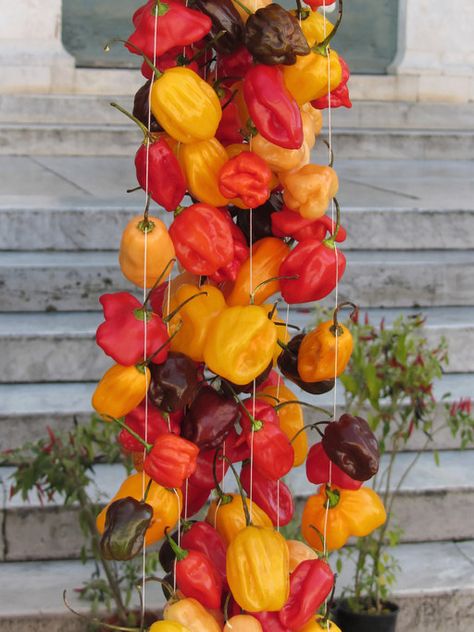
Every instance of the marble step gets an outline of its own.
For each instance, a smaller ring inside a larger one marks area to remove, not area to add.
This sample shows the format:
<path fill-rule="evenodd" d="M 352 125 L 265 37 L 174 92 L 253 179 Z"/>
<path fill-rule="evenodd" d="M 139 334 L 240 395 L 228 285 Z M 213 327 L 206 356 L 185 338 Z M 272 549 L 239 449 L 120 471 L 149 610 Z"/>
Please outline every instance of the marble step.
<path fill-rule="evenodd" d="M 474 594 L 474 540 L 459 543 L 447 542 L 402 544 L 394 551 L 401 567 L 394 592 L 394 598 L 401 608 L 397 625 L 397 632 L 441 632 L 449 629 L 458 632 L 472 632 L 472 606 Z M 85 632 L 86 625 L 65 610 L 62 600 L 62 592 L 66 588 L 73 607 L 83 613 L 87 613 L 87 605 L 79 600 L 74 593 L 90 576 L 93 571 L 93 564 L 82 565 L 79 561 L 20 562 L 4 564 L 0 567 L 0 632 L 64 632 Z M 147 603 L 149 608 L 159 608 L 164 605 L 160 589 L 151 587 L 147 590 Z M 345 564 L 339 583 L 342 586 L 349 583 L 352 572 L 349 564 Z"/>
<path fill-rule="evenodd" d="M 440 465 L 436 466 L 432 452 L 423 452 L 418 459 L 414 453 L 401 453 L 397 457 L 393 471 L 393 490 L 399 487 L 393 509 L 396 521 L 404 530 L 403 541 L 408 542 L 474 539 L 474 484 L 469 473 L 474 462 L 474 450 L 459 451 L 444 451 L 439 454 Z M 53 498 L 51 502 L 42 504 L 33 491 L 27 501 L 15 496 L 4 503 L 2 538 L 3 562 L 32 560 L 78 558 L 83 541 L 83 536 L 78 523 L 78 509 L 72 506 L 65 508 L 59 498 Z M 94 501 L 105 503 L 113 496 L 126 475 L 122 465 L 96 465 L 94 481 L 89 492 Z M 304 466 L 291 472 L 285 479 L 296 498 L 298 515 L 307 497 L 314 493 L 315 487 L 306 480 Z M 0 467 L 0 479 L 8 493 L 13 467 Z M 229 490 L 236 487 L 229 475 L 224 486 Z M 401 480 L 402 473 L 414 462 L 413 466 L 405 480 Z M 385 470 L 387 458 L 381 464 L 381 476 Z"/>
<path fill-rule="evenodd" d="M 0 251 L 29 251 L 32 246 L 31 240 L 25 237 L 24 225 L 34 236 L 34 247 L 36 251 L 81 251 L 114 250 L 120 242 L 122 232 L 129 219 L 139 211 L 133 197 L 114 201 L 86 198 L 71 200 L 23 197 L 0 201 Z M 461 207 L 448 209 L 444 206 L 423 207 L 414 195 L 404 201 L 405 207 L 351 206 L 352 190 L 361 186 L 353 182 L 343 183 L 340 200 L 349 202 L 343 206 L 343 224 L 349 234 L 343 248 L 349 250 L 376 250 L 382 248 L 389 250 L 465 249 L 474 248 L 474 208 Z M 348 171 L 348 178 L 352 177 L 352 171 L 343 164 L 341 168 L 342 178 Z M 169 220 L 169 215 L 161 214 L 162 219 Z M 134 183 L 131 175 L 130 186 Z"/>
<path fill-rule="evenodd" d="M 134 155 L 140 142 L 140 131 L 130 125 L 118 124 L 101 125 L 86 123 L 76 124 L 42 123 L 1 123 L 0 128 L 0 155 L 23 155 L 27 153 L 33 156 L 55 155 L 78 156 L 127 156 Z M 454 130 L 435 129 L 431 130 L 417 129 L 396 129 L 342 127 L 333 129 L 333 144 L 336 157 L 346 159 L 369 158 L 394 159 L 439 159 L 468 160 L 474 158 L 474 132 L 468 129 Z"/>
<path fill-rule="evenodd" d="M 96 382 L 58 382 L 56 383 L 32 383 L 0 384 L 0 451 L 16 448 L 31 440 L 46 436 L 47 426 L 56 431 L 67 431 L 73 429 L 75 420 L 80 423 L 87 421 L 92 413 L 90 402 Z M 474 374 L 447 374 L 434 384 L 434 394 L 438 402 L 435 412 L 434 427 L 436 431 L 434 440 L 429 447 L 442 450 L 458 448 L 459 440 L 453 438 L 445 423 L 446 415 L 443 396 L 448 395 L 444 401 L 449 405 L 461 399 L 474 396 Z M 297 395 L 309 401 L 325 407 L 330 407 L 334 400 L 334 391 L 317 397 L 301 394 Z M 426 443 L 426 435 L 415 432 L 410 439 L 408 450 L 422 450 Z M 344 399 L 343 389 L 339 386 L 337 390 L 337 415 L 343 413 Z"/>
<path fill-rule="evenodd" d="M 99 379 L 112 362 L 95 344 L 95 331 L 103 319 L 101 312 L 52 312 L 48 313 L 0 313 L 0 383 L 93 381 Z M 448 342 L 450 361 L 446 371 L 451 373 L 474 372 L 474 358 L 471 350 L 474 346 L 474 307 L 456 307 L 436 308 L 422 310 L 427 319 L 426 334 L 431 344 L 436 346 L 443 335 Z M 367 312 L 371 322 L 378 324 L 383 318 L 387 326 L 401 313 L 408 315 L 418 311 L 388 309 L 384 310 L 371 310 Z M 311 327 L 315 319 L 313 312 L 291 310 L 290 322 L 303 328 Z"/>
<path fill-rule="evenodd" d="M 356 300 L 361 307 L 424 307 L 457 305 L 468 306 L 473 304 L 474 288 L 474 251 L 348 251 L 346 272 L 339 286 L 339 300 Z M 118 265 L 116 252 L 0 252 L 0 305 L 3 312 L 60 311 L 97 311 L 99 296 L 108 291 L 131 290 L 131 285 L 121 275 Z"/>

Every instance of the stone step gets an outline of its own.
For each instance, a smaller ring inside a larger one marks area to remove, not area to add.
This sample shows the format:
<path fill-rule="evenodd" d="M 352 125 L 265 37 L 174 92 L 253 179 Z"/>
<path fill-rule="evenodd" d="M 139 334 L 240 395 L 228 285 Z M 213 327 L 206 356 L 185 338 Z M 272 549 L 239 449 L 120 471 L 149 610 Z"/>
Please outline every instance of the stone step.
<path fill-rule="evenodd" d="M 0 383 L 83 381 L 99 380 L 112 361 L 95 345 L 95 332 L 103 317 L 101 312 L 53 312 L 49 313 L 22 313 L 0 314 L 0 346 L 2 350 L 0 357 Z M 474 307 L 448 307 L 444 308 L 428 308 L 422 311 L 427 320 L 426 333 L 431 344 L 436 345 L 443 335 L 447 338 L 450 362 L 446 370 L 451 373 L 474 372 L 474 358 L 470 350 L 474 347 Z M 384 318 L 388 327 L 400 313 L 409 314 L 416 313 L 416 310 L 368 310 L 370 322 L 378 323 Z M 291 310 L 290 322 L 304 328 L 312 327 L 314 317 L 311 312 Z"/>
<path fill-rule="evenodd" d="M 16 448 L 31 440 L 46 436 L 48 426 L 55 431 L 67 431 L 72 429 L 76 419 L 79 423 L 87 421 L 92 413 L 90 401 L 96 382 L 59 382 L 51 383 L 0 384 L 0 451 Z M 445 426 L 445 405 L 441 401 L 444 395 L 448 395 L 445 400 L 448 405 L 463 398 L 472 397 L 474 390 L 474 374 L 447 374 L 434 384 L 434 394 L 438 402 L 435 412 L 435 438 L 429 447 L 441 450 L 457 448 L 459 443 Z M 298 397 L 325 407 L 331 407 L 335 393 L 331 392 L 315 398 L 298 392 Z M 426 435 L 415 432 L 410 440 L 409 449 L 414 450 L 423 449 L 426 443 Z M 343 413 L 344 397 L 343 390 L 340 385 L 337 391 L 337 415 Z"/>
<path fill-rule="evenodd" d="M 57 155 L 76 156 L 133 156 L 140 144 L 140 131 L 129 125 L 120 124 L 99 125 L 95 124 L 15 123 L 1 123 L 0 128 L 0 155 L 12 155 L 17 156 L 27 154 L 33 156 Z M 468 129 L 457 130 L 387 129 L 347 127 L 349 128 L 333 128 L 333 147 L 338 159 L 356 159 L 360 158 L 397 159 L 409 158 L 423 159 L 468 160 L 474 158 L 474 132 Z"/>
<path fill-rule="evenodd" d="M 474 288 L 474 251 L 347 251 L 347 268 L 339 288 L 340 300 L 356 300 L 361 307 L 419 307 L 460 305 L 468 306 L 473 304 Z M 0 304 L 3 312 L 36 311 L 97 311 L 99 296 L 108 291 L 131 290 L 131 285 L 121 276 L 116 252 L 0 252 Z"/>
<path fill-rule="evenodd" d="M 114 250 L 120 242 L 122 232 L 130 217 L 139 212 L 138 198 L 126 198 L 114 202 L 98 199 L 86 199 L 65 201 L 61 199 L 47 200 L 39 198 L 24 197 L 0 202 L 0 251 L 31 251 L 32 241 L 25 237 L 24 226 L 28 226 L 29 234 L 34 235 L 34 247 L 36 251 L 79 251 Z M 382 247 L 388 250 L 465 249 L 474 248 L 474 208 L 429 208 L 416 206 L 420 203 L 414 199 L 405 201 L 406 208 L 343 206 L 343 224 L 349 234 L 343 248 L 349 250 L 376 250 Z M 354 199 L 351 190 L 359 186 L 352 181 L 342 185 L 341 201 Z M 165 220 L 172 219 L 168 214 L 160 213 Z M 343 181 L 346 168 L 342 164 L 341 171 Z M 131 175 L 130 186 L 134 182 Z M 117 184 L 117 194 L 121 185 Z"/>
<path fill-rule="evenodd" d="M 401 453 L 397 458 L 393 473 L 393 490 L 400 484 L 394 507 L 397 523 L 404 529 L 403 542 L 454 540 L 474 538 L 474 484 L 469 474 L 474 458 L 474 450 L 440 452 L 440 466 L 436 466 L 432 452 L 422 453 L 418 459 L 414 453 Z M 74 507 L 64 508 L 60 498 L 55 498 L 49 503 L 41 504 L 35 493 L 30 493 L 30 503 L 16 496 L 4 503 L 2 538 L 3 561 L 78 558 L 84 538 L 78 523 L 78 509 Z M 96 465 L 94 482 L 89 492 L 94 501 L 105 503 L 113 496 L 126 475 L 123 465 Z M 285 480 L 293 492 L 300 512 L 307 497 L 315 492 L 315 487 L 306 481 L 304 466 L 291 472 Z M 0 467 L 0 479 L 8 492 L 12 467 Z M 227 490 L 236 488 L 230 474 L 224 482 Z M 403 482 L 400 477 L 412 462 L 413 467 Z M 383 459 L 381 470 L 382 476 L 388 459 Z"/>
<path fill-rule="evenodd" d="M 474 540 L 459 543 L 447 542 L 402 544 L 394 551 L 401 568 L 394 592 L 394 598 L 401 608 L 397 626 L 397 632 L 441 632 L 448 629 L 458 632 L 472 632 L 472 605 L 474 593 Z M 87 612 L 86 603 L 79 601 L 73 590 L 80 587 L 90 576 L 94 569 L 91 563 L 64 561 L 20 562 L 4 564 L 0 567 L 0 632 L 62 632 L 66 629 L 70 632 L 82 632 L 86 630 L 85 624 L 65 610 L 62 600 L 62 591 L 67 588 L 69 598 L 74 608 L 83 613 Z M 147 607 L 159 608 L 164 605 L 159 589 L 151 587 L 147 590 Z M 346 563 L 339 581 L 341 587 L 350 583 L 351 567 Z"/>

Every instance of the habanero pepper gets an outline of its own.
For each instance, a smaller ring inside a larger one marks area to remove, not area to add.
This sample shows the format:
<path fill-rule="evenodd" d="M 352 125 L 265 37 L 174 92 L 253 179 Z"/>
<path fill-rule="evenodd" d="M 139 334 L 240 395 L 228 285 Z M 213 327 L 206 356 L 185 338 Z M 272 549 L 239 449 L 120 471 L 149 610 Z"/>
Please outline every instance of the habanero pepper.
<path fill-rule="evenodd" d="M 148 128 L 149 118 L 150 118 L 150 132 L 155 134 L 163 131 L 163 129 L 156 120 L 152 114 L 150 117 L 149 107 L 149 94 L 151 86 L 151 80 L 149 80 L 139 88 L 134 97 L 133 116 L 140 121 L 144 125 Z"/>
<path fill-rule="evenodd" d="M 153 444 L 153 446 L 145 458 L 143 468 L 146 474 L 157 483 L 168 488 L 181 488 L 186 480 L 193 474 L 196 468 L 196 461 L 199 451 L 199 447 L 187 440 L 172 433 L 166 433 L 158 436 Z"/>
<path fill-rule="evenodd" d="M 235 101 L 235 94 L 232 89 L 221 84 L 217 89 L 222 109 L 222 117 L 216 132 L 216 139 L 225 146 L 236 143 L 242 143 L 243 137 L 241 131 L 244 125 L 241 119 L 239 109 Z"/>
<path fill-rule="evenodd" d="M 316 220 L 303 218 L 300 214 L 291 210 L 286 205 L 278 213 L 274 213 L 271 218 L 273 234 L 279 238 L 290 237 L 298 241 L 302 241 L 306 239 L 316 239 L 322 242 L 326 237 L 327 233 L 333 234 L 335 230 L 335 222 L 329 217 L 325 215 Z M 340 226 L 334 240 L 339 243 L 345 241 L 347 234 L 344 228 Z"/>
<path fill-rule="evenodd" d="M 291 339 L 282 353 L 278 358 L 277 363 L 282 375 L 297 385 L 306 392 L 314 394 L 322 394 L 331 390 L 334 386 L 335 380 L 333 379 L 320 382 L 306 382 L 300 378 L 297 369 L 297 361 L 298 351 L 304 334 L 299 334 Z"/>
<path fill-rule="evenodd" d="M 278 612 L 262 611 L 264 612 L 254 612 L 253 615 L 260 623 L 262 627 L 263 632 L 290 632 L 288 628 L 282 625 L 280 621 L 278 616 Z"/>
<path fill-rule="evenodd" d="M 301 113 L 297 103 L 284 84 L 282 69 L 276 66 L 269 66 L 258 64 L 248 70 L 245 76 L 243 85 L 244 97 L 253 123 L 261 135 L 269 141 L 281 147 L 289 149 L 297 149 L 301 147 L 304 139 Z"/>
<path fill-rule="evenodd" d="M 92 406 L 97 413 L 103 417 L 105 421 L 111 421 L 111 418 L 119 419 L 137 407 L 145 397 L 147 388 L 150 381 L 150 370 L 147 366 L 141 365 L 123 366 L 119 364 L 115 364 L 105 373 L 97 385 L 92 397 Z"/>
<path fill-rule="evenodd" d="M 171 621 L 165 621 L 161 620 L 153 623 L 149 629 L 149 632 L 192 632 L 188 627 L 186 627 L 179 623 Z"/>
<path fill-rule="evenodd" d="M 218 71 L 219 76 L 230 77 L 240 77 L 245 75 L 245 74 L 253 64 L 253 60 L 251 55 L 245 46 L 241 46 L 232 53 L 225 55 L 219 56 L 217 64 L 218 64 Z"/>
<path fill-rule="evenodd" d="M 324 5 L 329 6 L 335 3 L 337 1 L 335 0 L 305 0 L 305 3 L 310 6 L 312 11 L 314 12 L 319 8 Z"/>
<path fill-rule="evenodd" d="M 219 484 L 223 479 L 229 467 L 229 463 L 221 458 L 217 464 L 216 471 L 214 477 L 214 462 L 216 458 L 216 453 L 220 451 L 220 446 L 218 449 L 212 450 L 201 451 L 197 458 L 197 465 L 194 474 L 190 477 L 189 482 L 193 486 L 208 490 L 209 494 L 215 485 L 215 478 Z"/>
<path fill-rule="evenodd" d="M 226 206 L 230 201 L 221 194 L 219 187 L 219 173 L 228 160 L 228 155 L 223 145 L 215 137 L 203 141 L 182 145 L 179 150 L 178 158 L 185 174 L 189 193 L 195 198 L 201 202 L 215 207 Z"/>
<path fill-rule="evenodd" d="M 229 619 L 224 627 L 223 632 L 263 632 L 262 627 L 258 620 L 254 617 L 250 615 L 234 615 Z"/>
<path fill-rule="evenodd" d="M 169 413 L 175 412 L 181 410 L 192 402 L 199 388 L 200 377 L 197 364 L 185 354 L 172 351 L 168 354 L 167 360 L 163 364 L 157 365 L 151 365 L 151 379 L 149 382 L 149 396 L 152 403 L 159 409 Z"/>
<path fill-rule="evenodd" d="M 240 15 L 243 21 L 246 22 L 251 14 L 255 13 L 259 9 L 264 7 L 270 4 L 272 0 L 232 0 L 233 3 Z"/>
<path fill-rule="evenodd" d="M 236 207 L 231 207 L 231 212 L 236 218 L 237 225 L 241 230 L 246 240 L 246 243 L 250 245 L 252 235 L 252 244 L 266 237 L 273 237 L 271 225 L 271 215 L 282 208 L 283 202 L 282 193 L 279 191 L 273 191 L 267 201 L 262 205 L 256 208 L 250 213 L 246 210 L 240 209 Z M 250 224 L 252 227 L 252 231 L 250 231 Z"/>
<path fill-rule="evenodd" d="M 326 484 L 330 482 L 340 488 L 352 490 L 358 490 L 361 486 L 363 481 L 358 481 L 351 478 L 334 463 L 330 466 L 331 461 L 325 451 L 321 442 L 315 444 L 310 448 L 306 462 L 306 474 L 308 481 L 316 485 Z"/>
<path fill-rule="evenodd" d="M 149 505 L 129 496 L 112 502 L 107 508 L 104 531 L 100 541 L 100 550 L 103 558 L 109 560 L 130 560 L 137 556 L 143 548 L 144 544 L 145 532 L 149 528 L 153 515 L 153 508 Z"/>
<path fill-rule="evenodd" d="M 324 109 L 328 108 L 330 103 L 331 108 L 345 107 L 350 109 L 352 105 L 349 94 L 349 90 L 347 84 L 350 77 L 350 71 L 348 66 L 344 59 L 339 55 L 339 61 L 341 65 L 342 73 L 342 78 L 340 83 L 335 89 L 330 91 L 330 99 L 327 94 L 313 101 L 310 104 L 315 108 L 319 109 Z"/>
<path fill-rule="evenodd" d="M 270 198 L 270 184 L 272 177 L 272 173 L 265 161 L 255 153 L 250 151 L 245 151 L 230 159 L 221 169 L 219 173 L 219 187 L 220 191 L 227 199 L 240 198 L 245 208 L 255 208 L 265 203 Z"/>
<path fill-rule="evenodd" d="M 212 488 L 205 489 L 194 485 L 191 481 L 192 477 L 186 481 L 181 490 L 183 497 L 183 506 L 181 510 L 181 515 L 183 519 L 187 520 L 189 516 L 193 516 L 203 508 L 207 504 Z"/>
<path fill-rule="evenodd" d="M 320 616 L 316 616 L 302 628 L 299 632 L 343 632 L 333 621 L 327 620 Z"/>
<path fill-rule="evenodd" d="M 226 545 L 222 537 L 208 522 L 202 521 L 196 521 L 189 528 L 185 528 L 181 538 L 181 543 L 182 547 L 199 551 L 208 557 L 213 563 L 224 584 L 226 583 Z"/>
<path fill-rule="evenodd" d="M 246 528 L 246 520 L 242 498 L 240 494 L 222 494 L 218 500 L 213 500 L 210 505 L 206 517 L 206 521 L 214 527 L 223 538 L 227 546 L 231 544 L 240 532 Z M 265 527 L 270 530 L 272 527 L 272 521 L 254 500 L 250 506 L 250 501 L 246 497 L 245 502 L 248 510 L 252 509 L 252 523 L 258 527 Z"/>
<path fill-rule="evenodd" d="M 242 264 L 249 256 L 249 248 L 244 234 L 240 228 L 232 220 L 232 218 L 228 210 L 220 208 L 219 210 L 229 225 L 231 231 L 233 242 L 233 258 L 230 263 L 217 270 L 214 274 L 210 275 L 210 279 L 216 283 L 222 283 L 227 281 L 231 282 L 235 281 Z"/>
<path fill-rule="evenodd" d="M 184 598 L 177 601 L 169 601 L 165 607 L 163 614 L 165 621 L 174 621 L 187 627 L 192 632 L 221 632 L 221 627 L 216 621 L 212 615 L 200 602 L 193 598 Z"/>
<path fill-rule="evenodd" d="M 287 540 L 287 544 L 289 552 L 289 570 L 291 574 L 301 562 L 308 560 L 314 560 L 318 559 L 317 553 L 310 547 L 304 543 L 298 540 Z"/>
<path fill-rule="evenodd" d="M 244 25 L 239 13 L 230 0 L 195 0 L 194 6 L 211 19 L 212 23 L 210 34 L 212 38 L 223 32 L 222 36 L 214 41 L 213 48 L 219 53 L 224 55 L 232 53 L 240 47 L 244 36 Z"/>
<path fill-rule="evenodd" d="M 253 500 L 264 510 L 271 520 L 274 526 L 285 526 L 292 520 L 295 508 L 291 492 L 284 482 L 279 480 L 275 481 L 267 478 L 261 474 L 259 470 L 255 467 L 251 474 L 251 466 L 249 462 L 244 462 L 239 477 L 243 488 L 248 496 L 252 496 Z"/>
<path fill-rule="evenodd" d="M 130 428 L 144 440 L 154 443 L 155 439 L 161 434 L 172 432 L 179 435 L 181 421 L 183 416 L 181 411 L 169 414 L 158 410 L 150 401 L 146 407 L 145 398 L 142 403 L 126 415 L 125 420 L 126 427 Z M 143 452 L 143 445 L 123 427 L 119 434 L 118 439 L 123 449 L 129 452 Z"/>
<path fill-rule="evenodd" d="M 307 164 L 297 170 L 280 174 L 280 181 L 284 188 L 283 197 L 287 207 L 300 214 L 303 218 L 315 220 L 321 218 L 325 213 L 331 200 L 337 193 L 339 186 L 337 173 L 332 167 L 312 164 Z"/>

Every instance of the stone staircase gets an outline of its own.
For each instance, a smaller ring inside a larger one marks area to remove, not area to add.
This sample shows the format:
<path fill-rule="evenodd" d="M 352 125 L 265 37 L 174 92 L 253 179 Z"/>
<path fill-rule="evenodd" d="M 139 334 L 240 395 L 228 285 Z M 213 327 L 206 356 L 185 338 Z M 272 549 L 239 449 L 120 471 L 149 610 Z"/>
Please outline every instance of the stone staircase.
<path fill-rule="evenodd" d="M 131 289 L 118 270 L 116 251 L 122 229 L 132 214 L 141 211 L 143 196 L 123 192 L 135 184 L 131 159 L 141 136 L 107 105 L 109 97 L 37 96 L 25 97 L 1 96 L 0 101 L 0 168 L 4 176 L 0 193 L 0 451 L 43 435 L 47 425 L 62 430 L 90 416 L 90 398 L 95 382 L 110 364 L 94 343 L 94 332 L 101 319 L 97 301 L 102 292 Z M 444 335 L 448 342 L 451 360 L 448 371 L 436 385 L 437 396 L 450 392 L 449 402 L 474 394 L 474 132 L 472 106 L 358 102 L 351 111 L 334 111 L 336 167 L 340 173 L 343 222 L 350 235 L 345 246 L 348 265 L 339 296 L 357 301 L 375 323 L 384 316 L 388 325 L 397 314 L 422 311 L 427 316 L 426 335 L 434 342 Z M 435 447 L 440 451 L 440 468 L 436 466 L 431 452 L 424 452 L 398 494 L 396 512 L 406 532 L 397 553 L 402 569 L 395 594 L 402 607 L 398 632 L 451 629 L 461 632 L 474 631 L 474 484 L 470 475 L 474 461 L 474 450 L 457 451 L 457 442 L 446 432 L 438 434 Z M 33 497 L 30 503 L 5 498 L 0 521 L 0 631 L 82 629 L 80 622 L 66 615 L 61 600 L 62 588 L 77 588 L 92 570 L 78 561 L 81 539 L 75 509 L 64 510 L 59 501 L 43 508 Z M 110 497 L 124 475 L 120 466 L 97 466 L 97 487 Z M 301 501 L 311 492 L 300 471 L 294 471 L 288 481 Z M 292 313 L 292 322 L 309 322 L 310 313 Z M 0 467 L 6 490 L 11 468 Z M 405 452 L 396 465 L 400 469 L 412 455 Z M 414 437 L 413 450 L 422 445 L 422 437 Z M 323 406 L 331 401 L 330 393 L 320 399 Z M 443 406 L 439 404 L 437 423 L 441 424 Z M 324 147 L 316 153 L 324 161 Z"/>

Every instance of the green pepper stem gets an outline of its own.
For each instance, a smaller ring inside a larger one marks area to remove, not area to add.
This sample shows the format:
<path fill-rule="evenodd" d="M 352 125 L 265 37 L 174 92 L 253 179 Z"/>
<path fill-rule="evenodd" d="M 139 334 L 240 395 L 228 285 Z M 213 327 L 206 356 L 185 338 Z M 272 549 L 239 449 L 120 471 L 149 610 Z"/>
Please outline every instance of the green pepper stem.
<path fill-rule="evenodd" d="M 263 426 L 263 422 L 259 420 L 255 419 L 255 418 L 248 410 L 240 399 L 230 383 L 224 380 L 223 385 L 230 390 L 232 394 L 234 399 L 238 405 L 240 405 L 244 412 L 249 418 L 251 422 L 253 431 L 259 431 Z"/>
<path fill-rule="evenodd" d="M 334 164 L 334 153 L 332 148 L 329 143 L 326 139 L 321 139 L 328 148 L 330 153 L 330 160 L 328 166 L 332 168 Z"/>
<path fill-rule="evenodd" d="M 329 237 L 325 239 L 322 243 L 328 247 L 334 249 L 335 247 L 335 240 L 339 231 L 341 223 L 341 213 L 340 206 L 336 198 L 333 198 L 336 209 L 336 223 L 334 231 Z"/>
<path fill-rule="evenodd" d="M 205 53 L 207 53 L 210 48 L 212 48 L 215 43 L 222 37 L 226 34 L 226 30 L 221 30 L 210 40 L 206 44 L 203 48 L 196 52 L 191 58 L 187 58 L 182 54 L 181 59 L 182 63 L 179 65 L 189 65 L 201 57 Z"/>
<path fill-rule="evenodd" d="M 158 287 L 165 276 L 167 271 L 169 267 L 174 265 L 176 262 L 176 258 L 171 258 L 168 262 L 158 278 L 148 292 L 142 305 L 140 308 L 145 309 L 147 305 L 154 290 Z"/>
<path fill-rule="evenodd" d="M 222 504 L 226 504 L 231 501 L 232 497 L 229 495 L 224 493 L 218 481 L 217 476 L 217 460 L 219 456 L 220 450 L 216 449 L 214 456 L 213 463 L 213 477 L 216 491 Z"/>
<path fill-rule="evenodd" d="M 296 16 L 299 21 L 302 19 L 302 12 L 303 14 L 302 4 L 301 0 L 296 0 L 296 8 L 297 6 L 296 12 Z"/>
<path fill-rule="evenodd" d="M 319 537 L 320 538 L 323 550 L 326 548 L 325 543 L 325 538 L 323 533 L 314 525 L 310 524 L 309 527 L 315 531 Z"/>
<path fill-rule="evenodd" d="M 170 595 L 174 596 L 175 592 L 174 589 L 169 582 L 163 579 L 159 578 L 155 576 L 150 576 L 145 578 L 145 582 L 155 581 L 159 583 L 166 588 Z"/>
<path fill-rule="evenodd" d="M 122 626 L 118 626 L 106 623 L 95 617 L 90 617 L 79 612 L 73 609 L 68 602 L 66 597 L 67 593 L 67 590 L 63 590 L 63 602 L 66 608 L 73 614 L 84 620 L 101 628 L 126 632 L 141 632 L 140 628 L 128 627 Z"/>
<path fill-rule="evenodd" d="M 130 193 L 135 192 L 143 189 L 142 188 L 141 186 L 137 186 L 126 190 L 126 193 Z"/>
<path fill-rule="evenodd" d="M 182 326 L 182 323 L 179 323 L 176 328 L 172 335 L 168 338 L 166 342 L 165 342 L 150 356 L 140 365 L 138 366 L 148 366 L 153 359 L 157 355 L 166 347 L 179 332 Z"/>
<path fill-rule="evenodd" d="M 334 311 L 333 316 L 333 324 L 330 328 L 330 332 L 336 337 L 337 337 L 343 334 L 343 330 L 338 321 L 338 312 L 342 309 L 346 307 L 352 307 L 352 311 L 350 315 L 350 319 L 353 320 L 357 317 L 359 309 L 357 305 L 349 301 L 347 301 L 338 305 Z"/>
<path fill-rule="evenodd" d="M 107 415 L 105 416 L 113 421 L 123 429 L 125 430 L 138 441 L 141 443 L 148 453 L 152 449 L 153 445 L 146 442 L 143 438 L 120 419 Z"/>
<path fill-rule="evenodd" d="M 295 325 L 288 323 L 280 321 L 273 321 L 274 325 L 277 326 L 282 326 L 287 328 L 292 329 L 299 331 L 301 331 L 301 328 Z"/>
<path fill-rule="evenodd" d="M 177 313 L 188 303 L 194 299 L 198 297 L 203 295 L 207 296 L 208 294 L 207 292 L 203 291 L 198 293 L 197 293 L 188 298 L 184 301 L 164 318 L 163 317 L 163 322 L 166 323 L 170 322 Z"/>
<path fill-rule="evenodd" d="M 323 408 L 310 403 L 298 400 L 288 400 L 278 404 L 275 408 L 276 411 L 288 405 L 297 404 L 308 407 L 314 410 L 321 412 L 330 417 L 332 413 Z"/>
<path fill-rule="evenodd" d="M 153 482 L 153 479 L 149 478 L 151 479 L 149 480 L 146 488 L 145 491 L 142 502 L 145 503 L 146 503 L 147 498 Z"/>
<path fill-rule="evenodd" d="M 237 485 L 241 498 L 247 527 L 252 525 L 249 509 L 246 501 L 247 499 L 237 472 L 231 460 L 225 455 L 222 456 L 223 460 L 225 460 L 228 464 L 231 469 L 236 481 Z"/>
<path fill-rule="evenodd" d="M 144 135 L 144 142 L 153 142 L 151 134 L 147 127 L 136 117 L 116 102 L 111 102 L 110 105 L 126 116 L 136 124 L 140 128 Z"/>
<path fill-rule="evenodd" d="M 261 282 L 251 291 L 250 296 L 250 304 L 253 305 L 255 300 L 255 295 L 258 290 L 262 287 L 274 281 L 278 281 L 283 279 L 294 280 L 292 279 L 297 279 L 299 277 L 292 275 L 294 276 L 277 276 L 269 278 Z"/>
<path fill-rule="evenodd" d="M 326 495 L 327 500 L 325 504 L 326 504 L 327 508 L 331 509 L 335 508 L 338 504 L 340 499 L 340 492 L 336 489 L 332 490 L 328 484 L 327 484 L 325 489 Z"/>
<path fill-rule="evenodd" d="M 320 421 L 322 422 L 317 422 L 303 426 L 292 438 L 289 443 L 293 443 L 300 434 L 306 430 L 311 429 L 316 430 L 322 438 L 323 434 L 319 429 L 319 425 L 326 425 L 332 422 L 328 421 Z"/>
<path fill-rule="evenodd" d="M 240 1 L 242 0 L 231 0 L 236 4 L 250 16 L 253 15 L 253 12 L 245 5 Z"/>
<path fill-rule="evenodd" d="M 289 346 L 281 341 L 282 340 L 277 339 L 277 344 L 285 351 L 294 357 L 297 357 L 297 354 L 293 351 L 291 350 Z"/>
<path fill-rule="evenodd" d="M 117 43 L 122 43 L 132 47 L 136 52 L 142 56 L 144 60 L 154 73 L 157 80 L 164 74 L 158 70 L 151 60 L 143 51 L 130 41 L 119 38 L 113 38 L 106 43 L 104 47 L 104 51 L 109 52 L 112 44 Z"/>
<path fill-rule="evenodd" d="M 169 534 L 169 527 L 165 527 L 165 535 L 168 542 L 178 561 L 185 559 L 188 555 L 188 551 L 179 546 Z"/>
<path fill-rule="evenodd" d="M 343 0 L 339 0 L 339 5 L 338 16 L 336 21 L 331 32 L 327 35 L 325 39 L 319 43 L 316 44 L 311 48 L 312 52 L 319 54 L 323 56 L 327 57 L 328 53 L 328 48 L 332 39 L 335 35 L 341 23 L 343 15 Z"/>

